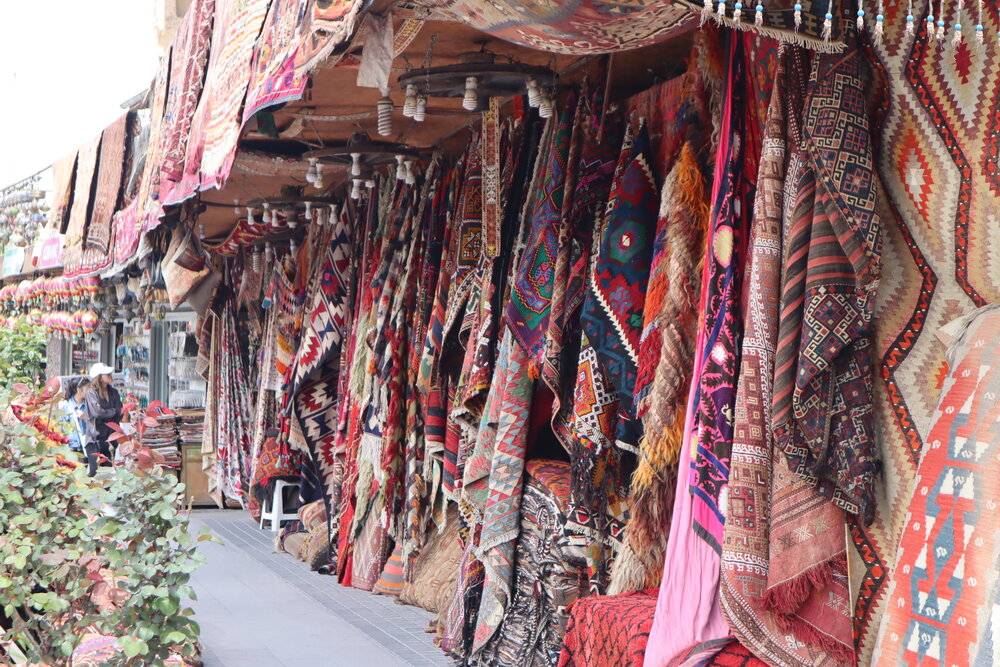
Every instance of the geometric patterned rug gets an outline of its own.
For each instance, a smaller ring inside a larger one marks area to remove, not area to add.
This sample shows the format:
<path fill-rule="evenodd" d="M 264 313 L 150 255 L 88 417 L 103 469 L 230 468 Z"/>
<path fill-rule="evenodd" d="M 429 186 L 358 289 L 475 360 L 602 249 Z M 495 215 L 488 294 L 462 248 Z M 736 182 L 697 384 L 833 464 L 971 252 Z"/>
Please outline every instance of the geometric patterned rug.
<path fill-rule="evenodd" d="M 996 3 L 983 3 L 982 23 L 988 43 L 977 49 L 969 29 L 958 47 L 951 44 L 951 28 L 957 22 L 958 5 L 945 2 L 943 18 L 949 31 L 946 40 L 936 41 L 927 34 L 928 0 L 914 1 L 915 35 L 905 35 L 907 3 L 885 4 L 885 40 L 874 48 L 874 65 L 888 81 L 888 92 L 871 126 L 877 129 L 876 156 L 885 196 L 879 197 L 884 230 L 883 269 L 876 312 L 876 355 L 882 361 L 875 387 L 878 433 L 884 470 L 875 522 L 863 530 L 854 528 L 855 555 L 850 578 L 856 590 L 855 627 L 862 665 L 868 661 L 887 601 L 885 588 L 913 490 L 917 463 L 925 445 L 943 381 L 947 375 L 946 349 L 934 334 L 943 325 L 987 303 L 1000 301 L 1000 206 L 1000 109 L 996 103 L 1000 92 L 1000 53 L 995 38 L 999 26 Z"/>

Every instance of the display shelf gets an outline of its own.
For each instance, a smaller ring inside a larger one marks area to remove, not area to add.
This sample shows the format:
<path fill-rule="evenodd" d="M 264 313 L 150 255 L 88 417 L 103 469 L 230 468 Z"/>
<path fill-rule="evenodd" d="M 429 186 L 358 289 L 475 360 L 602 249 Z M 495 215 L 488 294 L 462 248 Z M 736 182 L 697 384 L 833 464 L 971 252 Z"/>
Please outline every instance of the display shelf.
<path fill-rule="evenodd" d="M 197 371 L 197 343 L 193 328 L 193 321 L 175 321 L 166 323 L 167 331 L 167 345 L 169 356 L 168 367 L 168 403 L 173 410 L 204 408 L 207 389 L 207 384 L 204 379 Z"/>
<path fill-rule="evenodd" d="M 138 402 L 140 407 L 145 408 L 150 404 L 151 333 L 137 321 L 123 325 L 123 330 L 117 346 L 115 357 L 122 374 L 122 385 L 119 390 L 124 395 L 132 395 Z"/>

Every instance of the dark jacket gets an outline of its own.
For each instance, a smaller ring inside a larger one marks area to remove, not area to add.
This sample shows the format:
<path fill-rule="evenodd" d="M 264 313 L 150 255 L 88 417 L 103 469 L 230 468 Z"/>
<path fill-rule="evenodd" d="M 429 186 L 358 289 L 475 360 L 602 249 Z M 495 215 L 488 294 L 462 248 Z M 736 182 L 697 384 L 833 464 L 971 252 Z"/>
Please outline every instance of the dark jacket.
<path fill-rule="evenodd" d="M 86 426 L 86 433 L 88 437 L 99 442 L 106 442 L 113 431 L 107 424 L 120 422 L 122 414 L 122 402 L 118 391 L 109 385 L 106 399 L 101 397 L 96 387 L 91 387 L 86 394 L 84 410 Z"/>

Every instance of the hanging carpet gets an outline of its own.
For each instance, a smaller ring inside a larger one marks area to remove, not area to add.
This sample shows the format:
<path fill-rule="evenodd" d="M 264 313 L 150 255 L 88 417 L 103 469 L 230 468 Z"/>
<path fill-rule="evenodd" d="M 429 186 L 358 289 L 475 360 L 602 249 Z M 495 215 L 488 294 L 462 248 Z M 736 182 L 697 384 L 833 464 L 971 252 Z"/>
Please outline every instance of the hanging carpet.
<path fill-rule="evenodd" d="M 873 320 L 875 324 L 875 358 L 879 366 L 875 387 L 876 433 L 883 465 L 877 489 L 885 501 L 879 503 L 872 525 L 852 528 L 852 572 L 855 625 L 861 662 L 870 661 L 882 615 L 897 603 L 886 596 L 886 583 L 896 567 L 895 549 L 907 526 L 906 509 L 911 499 L 920 452 L 927 452 L 942 383 L 948 375 L 947 349 L 934 335 L 942 326 L 986 304 L 1000 302 L 1000 246 L 990 240 L 1000 236 L 1000 221 L 993 212 L 1000 208 L 1000 113 L 989 101 L 1000 95 L 1000 53 L 995 47 L 978 49 L 970 37 L 951 47 L 951 40 L 936 41 L 926 19 L 931 14 L 948 25 L 976 23 L 958 18 L 958 4 L 945 3 L 943 14 L 924 0 L 913 3 L 914 34 L 905 32 L 907 5 L 888 4 L 885 9 L 885 37 L 873 47 L 875 59 L 868 65 L 881 80 L 874 87 L 887 91 L 874 119 L 877 173 L 885 196 L 879 198 L 879 213 L 884 225 L 883 271 Z M 985 3 L 979 20 L 987 37 L 997 34 L 1000 24 L 995 4 Z"/>
<path fill-rule="evenodd" d="M 586 565 L 583 546 L 567 528 L 569 504 L 570 466 L 567 462 L 536 459 L 527 463 L 525 472 L 527 479 L 520 510 L 520 527 L 515 554 L 517 566 L 513 582 L 510 605 L 497 632 L 483 650 L 482 664 L 491 666 L 522 665 L 553 666 L 557 663 L 569 615 L 567 610 L 573 606 L 582 592 Z"/>
<path fill-rule="evenodd" d="M 107 259 L 113 237 L 112 231 L 113 214 L 117 209 L 122 189 L 128 137 L 129 115 L 126 113 L 104 130 L 102 134 L 99 160 L 96 179 L 96 194 L 85 239 L 85 247 L 98 253 Z"/>
<path fill-rule="evenodd" d="M 212 33 L 212 27 L 216 6 L 215 0 L 195 0 L 186 11 L 175 39 L 162 143 L 162 176 L 160 197 L 165 203 L 174 200 L 173 187 L 183 176 L 189 136 L 194 115 L 202 92 Z"/>
<path fill-rule="evenodd" d="M 450 19 L 464 22 L 476 29 L 517 44 L 538 50 L 578 55 L 606 53 L 646 46 L 675 37 L 695 27 L 698 18 L 684 6 L 659 0 L 631 0 L 627 2 L 609 2 L 605 0 L 566 0 L 518 2 L 507 0 L 422 0 L 418 4 L 436 10 Z"/>
<path fill-rule="evenodd" d="M 310 3 L 306 0 L 272 0 L 268 14 L 254 49 L 251 72 L 242 118 L 244 124 L 260 110 L 301 98 L 305 89 L 307 77 L 296 70 L 296 62 L 302 38 L 302 33 Z"/>
<path fill-rule="evenodd" d="M 777 333 L 781 272 L 783 219 L 794 220 L 799 199 L 784 200 L 803 167 L 799 117 L 805 96 L 808 73 L 807 58 L 801 50 L 782 46 L 760 161 L 747 275 L 745 328 L 736 404 L 729 486 L 729 503 L 724 534 L 720 588 L 721 606 L 734 635 L 755 654 L 774 666 L 793 667 L 798 665 L 850 664 L 853 660 L 849 592 L 846 585 L 846 549 L 843 512 L 788 469 L 782 453 L 774 447 L 769 414 Z"/>
<path fill-rule="evenodd" d="M 715 166 L 710 233 L 703 266 L 699 330 L 684 434 L 678 484 L 657 607 L 644 664 L 650 667 L 697 664 L 716 653 L 729 639 L 730 631 L 719 606 L 718 588 L 725 505 L 725 491 L 732 438 L 732 424 L 742 331 L 739 308 L 745 238 L 748 230 L 753 179 L 747 174 L 741 137 L 745 136 L 747 106 L 742 37 L 725 35 L 726 82 L 721 132 Z"/>
<path fill-rule="evenodd" d="M 1000 527 L 994 514 L 1000 497 L 995 461 L 1000 450 L 1000 404 L 995 400 L 1000 388 L 1000 305 L 989 305 L 944 327 L 937 336 L 949 345 L 949 369 L 929 437 L 931 442 L 920 463 L 914 492 L 907 514 L 909 522 L 900 541 L 895 570 L 889 583 L 888 597 L 893 601 L 881 625 L 873 665 L 919 664 L 966 665 L 993 665 L 1000 659 L 998 604 L 1000 588 L 995 569 L 1000 558 Z"/>

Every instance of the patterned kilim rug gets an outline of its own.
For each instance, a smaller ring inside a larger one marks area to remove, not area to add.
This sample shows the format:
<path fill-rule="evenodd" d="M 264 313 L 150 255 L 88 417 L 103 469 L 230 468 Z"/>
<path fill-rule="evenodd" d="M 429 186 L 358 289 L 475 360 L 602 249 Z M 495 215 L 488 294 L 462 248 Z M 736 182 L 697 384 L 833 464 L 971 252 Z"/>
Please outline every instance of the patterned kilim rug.
<path fill-rule="evenodd" d="M 1000 524 L 994 514 L 1000 495 L 1000 481 L 995 470 L 997 453 L 1000 448 L 1000 406 L 995 399 L 1000 387 L 1000 305 L 990 305 L 943 328 L 937 337 L 951 344 L 949 371 L 929 436 L 931 444 L 921 460 L 915 491 L 907 515 L 910 519 L 902 538 L 888 596 L 893 602 L 886 611 L 875 653 L 875 664 L 888 666 L 904 664 L 993 665 L 1000 659 L 1000 648 L 996 640 L 1000 627 L 997 605 L 1000 583 L 995 573 L 1000 551 Z"/>
<path fill-rule="evenodd" d="M 275 0 L 271 5 L 260 36 L 254 50 L 251 74 L 241 122 L 246 123 L 257 111 L 278 104 L 300 99 L 305 89 L 306 77 L 303 73 L 296 72 L 296 61 L 300 35 L 309 3 L 305 0 Z"/>
<path fill-rule="evenodd" d="M 422 0 L 419 4 L 438 10 L 447 17 L 465 22 L 477 29 L 518 44 L 545 51 L 573 54 L 603 53 L 642 47 L 682 34 L 696 26 L 696 15 L 682 5 L 655 0 L 631 0 L 627 2 L 608 2 L 604 0 L 533 0 L 529 2 L 505 0 Z"/>
<path fill-rule="evenodd" d="M 123 174 L 126 158 L 126 143 L 128 139 L 128 114 L 125 114 L 105 129 L 102 135 L 100 153 L 96 178 L 97 188 L 85 241 L 85 246 L 95 250 L 106 259 L 112 238 L 112 217 L 117 208 L 122 187 Z"/>
<path fill-rule="evenodd" d="M 165 202 L 172 201 L 174 183 L 183 176 L 189 134 L 202 90 L 209 51 L 215 5 L 215 0 L 196 0 L 186 12 L 175 42 L 170 75 L 170 89 L 167 101 L 162 147 L 163 151 L 161 199 Z"/>
<path fill-rule="evenodd" d="M 191 172 L 193 167 L 200 167 L 200 187 L 220 187 L 227 177 L 232 166 L 241 127 L 241 111 L 251 73 L 250 67 L 253 51 L 270 3 L 265 0 L 217 0 L 207 77 L 193 126 L 202 128 L 198 143 L 193 129 L 187 157 L 189 164 L 199 148 L 203 151 L 197 165 L 188 164 L 184 171 Z"/>
<path fill-rule="evenodd" d="M 915 35 L 905 33 L 906 3 L 886 6 L 886 39 L 875 49 L 876 63 L 889 79 L 888 94 L 872 127 L 882 128 L 876 144 L 877 167 L 885 193 L 881 213 L 885 231 L 884 264 L 876 311 L 876 357 L 880 373 L 875 388 L 878 434 L 884 471 L 875 522 L 865 530 L 855 529 L 853 536 L 857 551 L 851 576 L 856 589 L 855 615 L 861 662 L 869 661 L 880 620 L 888 602 L 884 585 L 895 563 L 895 549 L 905 522 L 905 509 L 912 493 L 918 459 L 928 440 L 939 392 L 948 370 L 945 347 L 934 335 L 941 326 L 983 304 L 1000 301 L 1000 246 L 994 241 L 1000 233 L 1000 109 L 995 102 L 1000 94 L 1000 52 L 994 40 L 979 50 L 970 37 L 955 46 L 928 38 L 926 23 L 928 2 L 914 2 Z M 996 4 L 986 2 L 981 20 L 988 41 L 999 28 Z M 955 24 L 957 6 L 946 2 L 943 18 L 948 26 Z"/>
<path fill-rule="evenodd" d="M 641 665 L 647 642 L 656 604 L 656 590 L 647 590 L 607 596 L 596 595 L 580 599 L 573 607 L 558 664 L 562 667 L 618 667 Z"/>

